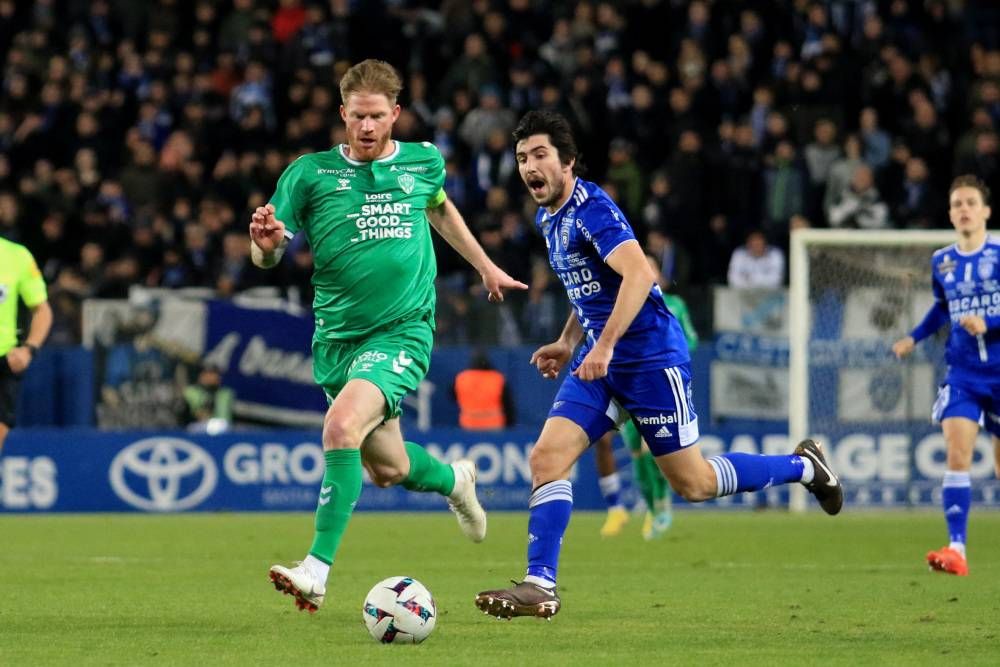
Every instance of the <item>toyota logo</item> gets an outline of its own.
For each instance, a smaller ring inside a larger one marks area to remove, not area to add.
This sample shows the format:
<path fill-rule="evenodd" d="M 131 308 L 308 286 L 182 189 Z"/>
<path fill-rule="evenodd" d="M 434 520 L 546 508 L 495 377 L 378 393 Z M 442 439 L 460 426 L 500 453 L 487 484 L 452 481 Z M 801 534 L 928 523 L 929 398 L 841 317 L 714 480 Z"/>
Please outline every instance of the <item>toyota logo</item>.
<path fill-rule="evenodd" d="M 109 475 L 111 485 L 116 494 L 127 503 L 142 510 L 162 512 L 187 510 L 196 507 L 215 490 L 218 474 L 216 464 L 210 455 L 194 443 L 183 439 L 167 437 L 155 437 L 141 440 L 133 443 L 119 452 L 111 463 Z"/>

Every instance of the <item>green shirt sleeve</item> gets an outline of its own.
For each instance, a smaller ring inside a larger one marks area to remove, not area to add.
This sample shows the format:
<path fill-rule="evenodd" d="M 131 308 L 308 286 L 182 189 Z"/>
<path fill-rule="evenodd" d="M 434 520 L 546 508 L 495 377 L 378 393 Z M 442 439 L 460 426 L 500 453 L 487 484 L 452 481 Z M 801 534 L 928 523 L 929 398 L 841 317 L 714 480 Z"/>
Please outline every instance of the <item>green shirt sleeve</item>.
<path fill-rule="evenodd" d="M 433 173 L 437 175 L 436 183 L 437 187 L 436 193 L 428 199 L 427 208 L 436 208 L 444 203 L 447 197 L 444 187 L 446 176 L 445 161 L 439 150 L 433 146 L 435 159 L 431 168 Z"/>
<path fill-rule="evenodd" d="M 302 229 L 303 215 L 307 200 L 306 185 L 303 176 L 307 168 L 305 156 L 301 156 L 287 167 L 279 179 L 275 192 L 270 201 L 275 206 L 275 217 L 285 224 L 287 231 L 291 234 L 295 234 Z"/>
<path fill-rule="evenodd" d="M 21 277 L 17 287 L 20 297 L 29 308 L 33 308 L 47 300 L 47 289 L 41 273 L 32 255 L 26 248 L 22 248 L 22 266 Z"/>

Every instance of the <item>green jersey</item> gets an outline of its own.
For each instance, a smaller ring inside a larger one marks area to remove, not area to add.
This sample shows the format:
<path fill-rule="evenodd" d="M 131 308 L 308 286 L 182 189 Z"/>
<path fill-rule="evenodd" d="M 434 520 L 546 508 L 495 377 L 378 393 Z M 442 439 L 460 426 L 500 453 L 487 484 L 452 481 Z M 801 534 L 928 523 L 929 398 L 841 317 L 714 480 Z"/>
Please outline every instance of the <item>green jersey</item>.
<path fill-rule="evenodd" d="M 0 238 L 0 355 L 4 355 L 18 344 L 17 331 L 18 299 L 22 299 L 28 307 L 33 308 L 47 300 L 47 292 L 44 280 L 30 252 L 23 246 Z"/>
<path fill-rule="evenodd" d="M 314 256 L 314 310 L 316 321 L 315 338 L 329 340 L 349 340 L 359 338 L 386 324 L 404 319 L 434 318 L 436 263 L 426 211 L 444 203 L 444 160 L 436 147 L 428 142 L 410 143 L 396 141 L 392 154 L 368 163 L 347 158 L 345 145 L 340 145 L 329 151 L 303 155 L 286 168 L 271 200 L 276 210 L 275 217 L 285 224 L 288 235 L 305 232 Z"/>
<path fill-rule="evenodd" d="M 682 327 L 689 351 L 693 351 L 698 347 L 699 338 L 690 316 L 689 310 L 684 300 L 679 296 L 675 294 L 663 292 L 662 297 L 663 302 L 678 320 Z"/>

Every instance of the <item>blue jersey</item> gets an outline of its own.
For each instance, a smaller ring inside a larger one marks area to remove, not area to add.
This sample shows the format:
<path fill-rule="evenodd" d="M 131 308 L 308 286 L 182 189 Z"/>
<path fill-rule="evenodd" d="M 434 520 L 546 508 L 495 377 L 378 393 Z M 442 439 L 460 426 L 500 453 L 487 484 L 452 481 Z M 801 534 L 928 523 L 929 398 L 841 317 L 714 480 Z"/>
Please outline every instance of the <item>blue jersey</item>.
<path fill-rule="evenodd" d="M 553 215 L 541 208 L 536 217 L 536 224 L 544 237 L 551 266 L 563 284 L 585 335 L 584 344 L 574 363 L 575 368 L 600 336 L 614 307 L 622 279 L 604 260 L 623 243 L 636 240 L 634 234 L 623 213 L 605 192 L 596 184 L 576 178 L 571 198 Z M 659 286 L 653 284 L 643 305 L 628 329 L 615 346 L 611 366 L 639 370 L 677 366 L 690 360 L 682 327 L 664 304 Z"/>
<path fill-rule="evenodd" d="M 956 243 L 936 251 L 931 260 L 933 290 L 935 302 L 925 318 L 912 332 L 913 338 L 918 341 L 932 334 L 944 324 L 950 322 L 951 327 L 947 343 L 946 354 L 950 379 L 973 381 L 1000 377 L 1000 239 L 988 235 L 985 242 L 977 251 L 962 253 Z M 973 336 L 959 325 L 961 318 L 967 315 L 978 315 L 986 321 L 987 332 L 980 336 Z"/>

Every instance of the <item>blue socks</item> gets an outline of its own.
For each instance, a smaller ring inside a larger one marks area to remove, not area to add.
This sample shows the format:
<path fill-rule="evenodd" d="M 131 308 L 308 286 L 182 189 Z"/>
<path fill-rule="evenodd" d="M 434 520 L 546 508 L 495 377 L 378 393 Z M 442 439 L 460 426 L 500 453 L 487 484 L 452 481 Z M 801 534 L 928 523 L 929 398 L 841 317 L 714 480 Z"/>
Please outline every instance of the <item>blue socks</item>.
<path fill-rule="evenodd" d="M 614 472 L 609 475 L 599 478 L 599 487 L 606 504 L 609 509 L 616 507 L 622 506 L 621 497 L 621 480 L 618 473 Z"/>
<path fill-rule="evenodd" d="M 771 486 L 801 481 L 804 470 L 804 463 L 798 455 L 762 455 L 742 453 L 728 453 L 709 458 L 708 463 L 714 468 L 717 481 L 716 497 L 720 497 L 740 492 L 763 490 Z"/>
<path fill-rule="evenodd" d="M 573 496 L 571 483 L 567 480 L 558 480 L 544 484 L 533 491 L 529 499 L 528 550 L 528 564 L 526 581 L 550 588 L 555 586 L 558 562 L 563 536 L 568 525 L 572 509 Z"/>
<path fill-rule="evenodd" d="M 964 556 L 967 531 L 968 515 L 971 502 L 971 484 L 969 472 L 947 471 L 944 476 L 942 494 L 942 504 L 948 529 L 951 548 L 960 550 Z"/>

